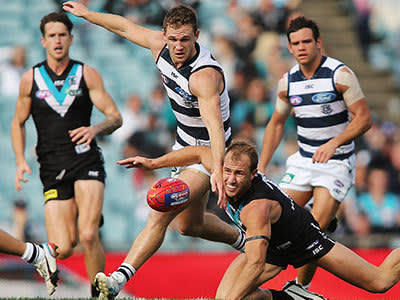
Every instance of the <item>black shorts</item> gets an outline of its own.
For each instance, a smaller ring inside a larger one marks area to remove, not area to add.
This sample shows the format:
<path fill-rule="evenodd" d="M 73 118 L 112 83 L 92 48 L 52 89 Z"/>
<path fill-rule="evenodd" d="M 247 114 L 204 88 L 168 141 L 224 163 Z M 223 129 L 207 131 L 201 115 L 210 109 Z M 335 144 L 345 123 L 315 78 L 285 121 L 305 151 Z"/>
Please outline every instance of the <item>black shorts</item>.
<path fill-rule="evenodd" d="M 324 256 L 332 249 L 335 244 L 335 241 L 331 239 L 328 235 L 321 230 L 317 222 L 311 217 L 307 226 L 296 238 L 292 245 L 285 249 L 268 248 L 267 253 L 266 262 L 270 264 L 280 266 L 286 268 L 289 264 L 296 268 L 312 262 Z"/>
<path fill-rule="evenodd" d="M 80 164 L 75 164 L 71 168 L 57 169 L 59 170 L 51 169 L 47 169 L 44 167 L 40 167 L 40 176 L 43 186 L 44 199 L 45 203 L 51 200 L 66 200 L 74 197 L 74 182 L 78 180 L 97 180 L 104 183 L 106 175 L 103 160 L 101 159 L 96 159 L 92 161 L 84 161 Z"/>

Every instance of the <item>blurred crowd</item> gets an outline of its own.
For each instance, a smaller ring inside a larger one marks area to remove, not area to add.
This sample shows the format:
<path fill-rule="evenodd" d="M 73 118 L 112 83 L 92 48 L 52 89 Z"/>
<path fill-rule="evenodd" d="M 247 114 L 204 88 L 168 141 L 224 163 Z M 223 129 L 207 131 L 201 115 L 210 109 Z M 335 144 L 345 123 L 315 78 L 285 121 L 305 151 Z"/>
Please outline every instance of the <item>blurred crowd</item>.
<path fill-rule="evenodd" d="M 285 31 L 291 19 L 302 14 L 299 8 L 300 0 L 226 0 L 224 6 L 225 13 L 205 20 L 199 11 L 201 37 L 223 67 L 231 101 L 231 118 L 234 137 L 253 141 L 260 151 L 265 127 L 273 112 L 278 80 L 295 62 L 288 51 Z M 365 135 L 356 141 L 357 157 L 356 179 L 354 187 L 341 207 L 339 217 L 341 232 L 347 234 L 351 233 L 362 237 L 374 233 L 387 233 L 400 232 L 400 130 L 398 125 L 382 120 L 375 115 L 374 125 Z M 175 119 L 160 81 L 148 95 L 130 94 L 120 108 L 123 115 L 124 125 L 109 138 L 100 141 L 105 144 L 121 145 L 114 151 L 121 151 L 120 156 L 125 157 L 136 155 L 152 157 L 161 155 L 169 151 L 174 139 Z M 106 0 L 101 10 L 123 15 L 137 22 L 154 26 L 160 26 L 166 10 L 180 1 L 201 10 L 201 0 L 161 0 L 157 1 L 145 0 Z M 24 49 L 17 46 L 11 54 L 6 54 L 11 58 L 0 66 L 0 95 L 17 97 L 19 76 L 30 66 L 25 66 Z M 269 177 L 278 182 L 284 171 L 286 158 L 297 150 L 295 123 L 293 118 L 286 123 L 285 136 L 266 173 Z M 345 0 L 342 2 L 355 8 L 360 47 L 367 58 L 369 44 L 377 41 L 369 30 L 370 7 L 367 0 Z M 144 192 L 155 179 L 155 172 L 136 170 L 132 171 L 132 183 L 135 190 Z M 210 200 L 209 209 L 224 217 L 215 204 L 215 200 Z"/>

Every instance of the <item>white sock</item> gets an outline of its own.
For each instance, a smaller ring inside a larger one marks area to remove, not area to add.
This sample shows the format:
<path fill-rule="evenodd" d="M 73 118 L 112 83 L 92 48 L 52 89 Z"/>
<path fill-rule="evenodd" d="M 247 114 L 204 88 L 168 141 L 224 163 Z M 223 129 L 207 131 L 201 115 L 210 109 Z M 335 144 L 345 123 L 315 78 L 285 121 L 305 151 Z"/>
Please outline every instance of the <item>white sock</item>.
<path fill-rule="evenodd" d="M 136 271 L 131 265 L 126 263 L 122 263 L 118 269 L 117 271 L 123 274 L 125 279 L 124 285 L 130 278 L 132 278 Z"/>
<path fill-rule="evenodd" d="M 26 242 L 26 248 L 23 255 L 20 257 L 24 260 L 29 263 L 33 263 L 34 264 L 40 261 L 44 258 L 44 250 L 39 246 L 30 242 Z"/>
<path fill-rule="evenodd" d="M 239 229 L 238 230 L 239 234 L 238 238 L 234 244 L 232 244 L 232 247 L 240 251 L 243 251 L 245 246 L 245 236 L 243 232 Z"/>

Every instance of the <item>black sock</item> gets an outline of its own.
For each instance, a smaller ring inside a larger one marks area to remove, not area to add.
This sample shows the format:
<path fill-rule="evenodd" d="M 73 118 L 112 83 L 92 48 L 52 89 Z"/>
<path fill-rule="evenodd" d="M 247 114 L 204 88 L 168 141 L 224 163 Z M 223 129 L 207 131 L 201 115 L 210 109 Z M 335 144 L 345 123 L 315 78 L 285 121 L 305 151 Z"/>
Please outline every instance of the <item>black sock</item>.
<path fill-rule="evenodd" d="M 91 284 L 91 296 L 92 298 L 96 298 L 98 297 L 100 293 L 96 288 L 96 286 Z"/>
<path fill-rule="evenodd" d="M 283 291 L 278 291 L 270 289 L 270 291 L 272 295 L 272 300 L 292 300 L 294 299 L 285 292 Z"/>

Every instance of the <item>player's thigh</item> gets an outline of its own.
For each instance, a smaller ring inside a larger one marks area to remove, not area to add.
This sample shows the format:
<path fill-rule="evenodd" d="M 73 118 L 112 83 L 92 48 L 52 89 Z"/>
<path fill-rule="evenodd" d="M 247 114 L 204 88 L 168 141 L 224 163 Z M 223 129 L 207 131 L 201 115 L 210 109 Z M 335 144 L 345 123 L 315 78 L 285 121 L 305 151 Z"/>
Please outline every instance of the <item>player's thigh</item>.
<path fill-rule="evenodd" d="M 208 199 L 210 185 L 209 178 L 207 175 L 197 170 L 191 169 L 185 169 L 179 176 L 180 180 L 181 179 L 189 186 L 190 192 L 189 202 L 185 209 L 178 215 L 178 223 L 184 222 L 197 223 L 202 223 L 204 214 L 206 207 Z"/>
<path fill-rule="evenodd" d="M 79 212 L 78 220 L 79 228 L 90 227 L 94 226 L 96 227 L 100 224 L 101 213 L 103 205 L 104 193 L 104 183 L 100 181 L 96 180 L 78 180 L 74 182 L 75 199 Z"/>
<path fill-rule="evenodd" d="M 315 187 L 313 195 L 314 199 L 312 210 L 311 212 L 320 225 L 320 226 L 324 231 L 334 217 L 335 216 L 340 205 L 340 202 L 333 198 L 328 189 L 324 187 Z"/>
<path fill-rule="evenodd" d="M 360 288 L 371 288 L 374 282 L 381 275 L 378 267 L 368 262 L 351 250 L 343 245 L 337 242 L 333 248 L 324 256 L 317 261 L 317 264 L 329 272 L 346 281 Z"/>
<path fill-rule="evenodd" d="M 284 188 L 284 190 L 296 203 L 297 204 L 304 207 L 310 200 L 312 196 L 312 191 L 303 191 L 286 188 Z"/>
<path fill-rule="evenodd" d="M 46 202 L 44 209 L 45 222 L 48 240 L 54 242 L 60 247 L 64 246 L 69 247 L 76 242 L 76 226 L 77 208 L 73 197 L 66 200 L 53 200 Z"/>

